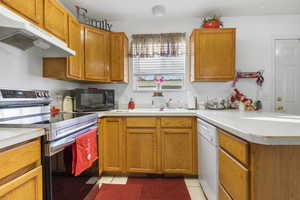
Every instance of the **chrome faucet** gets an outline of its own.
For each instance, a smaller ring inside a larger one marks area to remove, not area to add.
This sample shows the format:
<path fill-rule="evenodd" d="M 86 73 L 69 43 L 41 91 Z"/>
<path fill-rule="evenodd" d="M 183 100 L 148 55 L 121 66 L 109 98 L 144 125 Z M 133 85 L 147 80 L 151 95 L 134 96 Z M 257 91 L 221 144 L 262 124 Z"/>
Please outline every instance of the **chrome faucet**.
<path fill-rule="evenodd" d="M 172 99 L 170 97 L 169 99 L 166 103 L 166 108 L 170 108 L 170 103 L 171 105 Z"/>

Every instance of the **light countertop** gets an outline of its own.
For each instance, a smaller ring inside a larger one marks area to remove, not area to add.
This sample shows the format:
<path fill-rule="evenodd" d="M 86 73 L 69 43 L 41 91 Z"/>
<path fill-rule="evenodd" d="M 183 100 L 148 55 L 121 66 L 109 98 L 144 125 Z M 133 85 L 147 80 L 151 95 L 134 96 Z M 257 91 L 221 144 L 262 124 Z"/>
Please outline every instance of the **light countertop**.
<path fill-rule="evenodd" d="M 23 142 L 39 137 L 45 134 L 45 133 L 44 129 L 40 128 L 0 128 L 0 149 Z"/>
<path fill-rule="evenodd" d="M 300 145 L 300 116 L 285 114 L 262 112 L 240 112 L 236 110 L 232 111 L 224 110 L 226 111 L 198 110 L 198 111 L 182 109 L 171 109 L 164 111 L 149 109 L 138 109 L 133 111 L 123 110 L 117 110 L 105 112 L 98 112 L 99 117 L 114 116 L 194 116 L 206 121 L 239 137 L 253 143 L 269 145 Z"/>

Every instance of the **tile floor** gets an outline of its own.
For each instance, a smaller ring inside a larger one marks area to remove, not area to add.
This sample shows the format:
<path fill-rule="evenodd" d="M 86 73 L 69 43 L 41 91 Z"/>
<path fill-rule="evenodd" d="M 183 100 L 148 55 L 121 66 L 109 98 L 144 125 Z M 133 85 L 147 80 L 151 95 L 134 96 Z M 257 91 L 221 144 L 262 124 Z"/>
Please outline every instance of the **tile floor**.
<path fill-rule="evenodd" d="M 206 200 L 205 196 L 200 185 L 198 181 L 198 179 L 190 178 L 185 178 L 185 182 L 189 192 L 191 199 L 192 200 Z M 94 177 L 90 178 L 87 182 L 87 184 L 95 184 L 95 183 L 99 184 L 99 186 L 100 188 L 102 184 L 126 184 L 127 180 L 127 177 L 109 176 L 105 176 L 98 179 L 98 177 Z"/>

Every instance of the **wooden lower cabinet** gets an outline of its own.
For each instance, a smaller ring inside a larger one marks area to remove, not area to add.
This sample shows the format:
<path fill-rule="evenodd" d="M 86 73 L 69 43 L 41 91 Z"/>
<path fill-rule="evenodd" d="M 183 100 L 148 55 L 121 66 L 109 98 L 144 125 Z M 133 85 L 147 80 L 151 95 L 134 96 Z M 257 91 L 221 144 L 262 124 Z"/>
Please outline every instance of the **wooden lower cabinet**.
<path fill-rule="evenodd" d="M 300 155 L 300 145 L 265 145 L 250 143 L 223 131 L 219 131 L 220 138 L 219 165 L 219 181 L 222 187 L 219 188 L 219 194 L 220 200 L 225 200 L 229 199 L 236 200 L 293 200 L 300 199 L 299 184 L 300 186 L 300 172 L 299 174 L 300 163 L 299 159 Z M 228 194 L 226 198 L 226 193 Z"/>
<path fill-rule="evenodd" d="M 219 184 L 219 200 L 232 200 L 232 198 L 230 196 L 225 190 L 223 186 Z"/>
<path fill-rule="evenodd" d="M 41 166 L 37 168 L 36 168 L 17 178 L 1 186 L 0 187 L 0 200 L 41 200 L 43 199 L 42 192 L 43 188 L 42 187 L 42 168 Z"/>
<path fill-rule="evenodd" d="M 244 167 L 237 161 L 221 149 L 219 152 L 219 176 L 220 184 L 222 184 L 226 189 L 233 199 L 240 200 L 248 200 L 249 198 L 249 170 Z"/>
<path fill-rule="evenodd" d="M 161 131 L 162 151 L 161 156 L 162 154 L 162 171 L 165 173 L 174 173 L 191 174 L 193 169 L 193 144 L 192 146 L 193 140 L 192 129 L 162 129 Z"/>
<path fill-rule="evenodd" d="M 100 137 L 99 145 L 100 143 L 100 152 L 99 154 L 101 159 L 99 159 L 100 163 L 99 164 L 101 171 L 114 172 L 121 172 L 123 171 L 124 155 L 123 144 L 124 146 L 124 139 L 122 122 L 122 118 L 105 118 L 100 121 L 101 125 Z"/>
<path fill-rule="evenodd" d="M 196 161 L 196 141 L 194 125 L 194 122 L 190 128 L 162 128 L 161 125 L 162 117 L 118 117 L 114 118 L 105 118 L 101 119 L 100 148 L 100 157 L 102 156 L 100 166 L 104 166 L 100 170 L 100 172 L 111 172 L 134 173 L 181 174 L 194 175 L 197 168 L 195 165 Z M 186 117 L 181 119 L 185 121 L 195 120 L 193 117 Z"/>
<path fill-rule="evenodd" d="M 126 132 L 126 171 L 129 172 L 155 173 L 157 172 L 157 134 L 156 129 L 127 129 Z"/>
<path fill-rule="evenodd" d="M 43 200 L 42 189 L 42 177 L 41 154 L 41 148 L 40 139 L 37 139 L 30 141 L 16 145 L 0 151 L 0 200 Z"/>

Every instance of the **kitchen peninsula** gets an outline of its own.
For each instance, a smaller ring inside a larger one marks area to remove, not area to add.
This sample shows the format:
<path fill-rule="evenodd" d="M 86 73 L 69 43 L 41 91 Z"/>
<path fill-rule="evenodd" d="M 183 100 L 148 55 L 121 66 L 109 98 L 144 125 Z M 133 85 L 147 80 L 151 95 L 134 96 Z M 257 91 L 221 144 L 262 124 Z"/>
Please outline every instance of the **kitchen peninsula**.
<path fill-rule="evenodd" d="M 100 142 L 105 146 L 101 150 L 103 166 L 100 172 L 115 172 L 127 174 L 133 172 L 147 172 L 137 168 L 137 164 L 153 167 L 148 172 L 157 173 L 193 174 L 197 173 L 195 164 L 197 159 L 195 151 L 197 145 L 195 129 L 195 122 L 196 118 L 202 119 L 218 128 L 219 146 L 219 200 L 231 199 L 238 200 L 265 200 L 300 199 L 297 189 L 300 182 L 300 175 L 298 171 L 300 164 L 299 160 L 300 152 L 300 120 L 297 116 L 262 112 L 216 111 L 195 111 L 179 109 L 161 111 L 150 109 L 138 109 L 133 111 L 117 110 L 99 113 L 101 132 Z M 142 157 L 147 158 L 128 166 L 128 162 L 132 153 L 136 159 Z M 112 160 L 105 160 L 109 149 L 119 149 L 119 153 L 113 152 Z M 191 164 L 178 166 L 182 162 Z M 117 148 L 105 145 L 119 145 Z M 107 132 L 108 125 L 113 131 Z M 135 151 L 129 148 L 135 145 Z M 143 144 L 141 143 L 140 137 L 143 137 Z M 113 168 L 112 163 L 118 165 Z M 172 138 L 172 134 L 177 135 Z M 149 160 L 153 161 L 150 165 Z M 182 160 L 177 158 L 181 156 Z"/>

